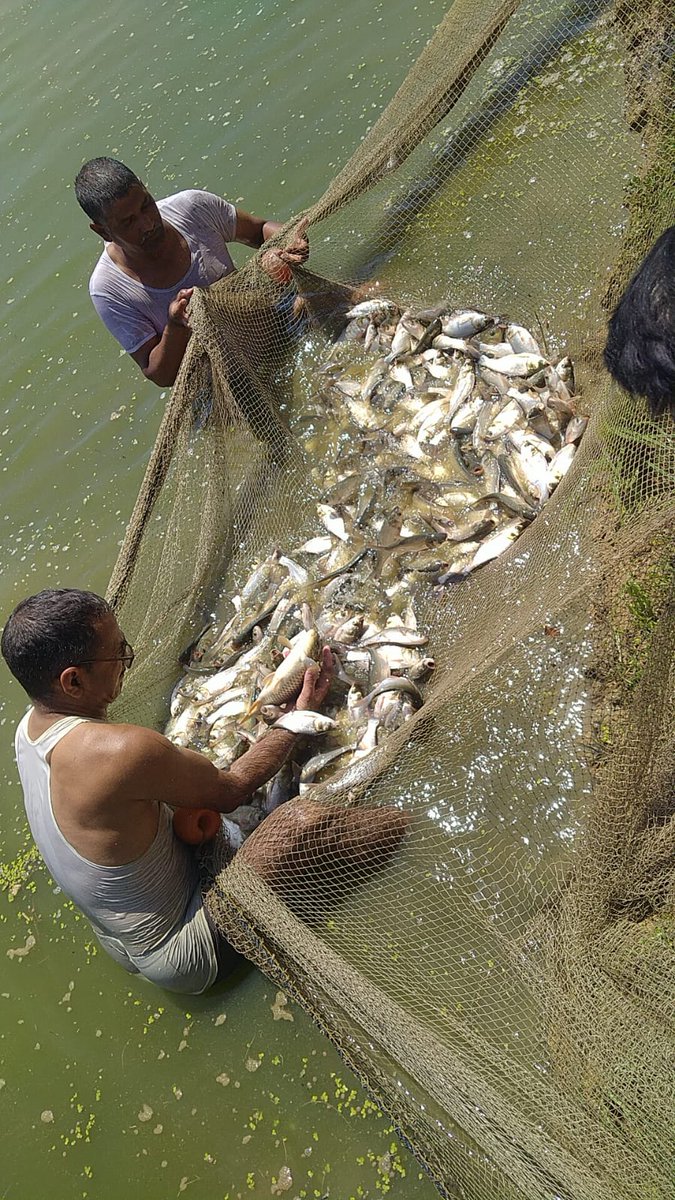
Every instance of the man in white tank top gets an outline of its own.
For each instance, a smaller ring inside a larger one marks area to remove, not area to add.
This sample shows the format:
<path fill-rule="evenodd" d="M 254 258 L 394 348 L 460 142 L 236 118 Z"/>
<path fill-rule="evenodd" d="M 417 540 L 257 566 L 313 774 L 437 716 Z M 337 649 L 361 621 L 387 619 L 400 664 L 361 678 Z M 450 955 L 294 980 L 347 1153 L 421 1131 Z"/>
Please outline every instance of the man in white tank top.
<path fill-rule="evenodd" d="M 294 744 L 296 734 L 275 728 L 224 772 L 199 753 L 175 745 L 155 731 L 138 726 L 108 722 L 107 711 L 120 692 L 134 655 L 107 602 L 95 594 L 71 589 L 49 590 L 21 602 L 10 616 L 2 635 L 2 656 L 33 702 L 16 731 L 16 753 L 29 823 L 37 845 L 53 878 L 90 920 L 102 945 L 121 965 L 170 990 L 197 994 L 213 984 L 227 959 L 227 946 L 209 925 L 202 902 L 194 851 L 174 835 L 172 810 L 208 808 L 224 814 L 235 809 L 278 771 Z M 326 695 L 331 675 L 331 652 L 325 649 L 323 667 L 308 669 L 296 706 L 315 709 Z"/>
<path fill-rule="evenodd" d="M 101 156 L 82 165 L 75 182 L 76 198 L 90 220 L 90 227 L 106 244 L 90 280 L 89 290 L 95 307 L 104 324 L 150 380 L 162 387 L 173 385 L 190 337 L 188 306 L 194 287 L 206 287 L 235 270 L 226 243 L 237 242 L 258 249 L 282 227 L 280 223 L 253 216 L 211 193 L 193 188 L 156 202 L 138 176 L 116 159 Z M 289 266 L 305 261 L 309 252 L 307 240 L 299 226 L 297 237 L 283 250 L 268 250 L 261 260 L 266 271 L 280 284 L 290 279 Z"/>

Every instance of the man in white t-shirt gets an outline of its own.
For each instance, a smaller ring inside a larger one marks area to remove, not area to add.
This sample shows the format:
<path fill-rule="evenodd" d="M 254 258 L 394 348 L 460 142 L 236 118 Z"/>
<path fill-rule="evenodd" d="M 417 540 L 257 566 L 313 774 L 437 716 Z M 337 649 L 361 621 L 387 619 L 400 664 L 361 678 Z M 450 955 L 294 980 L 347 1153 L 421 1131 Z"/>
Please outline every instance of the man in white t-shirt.
<path fill-rule="evenodd" d="M 161 387 L 173 385 L 189 339 L 188 306 L 194 287 L 205 287 L 235 270 L 226 244 L 235 241 L 257 249 L 279 230 L 282 224 L 250 215 L 212 193 L 195 189 L 183 191 L 156 202 L 140 179 L 120 161 L 101 156 L 82 165 L 75 182 L 76 198 L 90 220 L 90 227 L 106 244 L 90 279 L 89 290 L 97 312 L 113 336 L 139 366 L 146 377 Z M 263 256 L 263 266 L 276 281 L 283 283 L 290 278 L 290 266 L 305 261 L 308 255 L 308 243 L 302 232 L 284 251 L 271 250 Z"/>

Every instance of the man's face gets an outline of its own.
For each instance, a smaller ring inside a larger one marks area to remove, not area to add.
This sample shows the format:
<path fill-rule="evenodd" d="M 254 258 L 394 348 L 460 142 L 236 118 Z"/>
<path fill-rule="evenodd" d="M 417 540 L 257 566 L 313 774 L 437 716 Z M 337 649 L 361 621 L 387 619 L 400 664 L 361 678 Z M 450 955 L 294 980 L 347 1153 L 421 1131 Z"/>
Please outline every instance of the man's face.
<path fill-rule="evenodd" d="M 124 657 L 129 651 L 129 647 L 114 615 L 109 614 L 102 618 L 97 627 L 97 636 L 91 652 L 91 660 L 80 666 L 81 680 L 90 697 L 103 704 L 108 705 L 120 694 L 128 662 Z"/>
<path fill-rule="evenodd" d="M 154 256 L 161 252 L 165 239 L 165 231 L 160 212 L 152 196 L 142 184 L 134 184 L 126 194 L 113 203 L 106 213 L 102 224 L 92 223 L 92 229 L 107 241 L 112 241 L 124 250 L 135 252 L 141 251 L 148 256 Z"/>

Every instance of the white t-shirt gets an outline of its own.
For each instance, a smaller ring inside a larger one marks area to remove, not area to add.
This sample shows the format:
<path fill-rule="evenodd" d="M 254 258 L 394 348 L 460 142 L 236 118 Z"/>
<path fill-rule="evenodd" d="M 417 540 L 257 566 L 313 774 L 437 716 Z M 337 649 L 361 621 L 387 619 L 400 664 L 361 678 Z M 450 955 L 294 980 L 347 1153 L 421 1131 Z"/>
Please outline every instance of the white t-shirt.
<path fill-rule="evenodd" d="M 132 279 L 115 264 L 104 248 L 90 279 L 89 290 L 94 305 L 103 322 L 125 351 L 132 354 L 154 336 L 161 336 L 167 323 L 169 306 L 180 289 L 192 287 L 205 287 L 236 270 L 224 243 L 234 241 L 236 230 L 236 209 L 231 203 L 207 191 L 189 189 L 158 201 L 157 206 L 163 218 L 183 235 L 191 252 L 190 266 L 184 277 L 170 288 L 152 288 Z"/>

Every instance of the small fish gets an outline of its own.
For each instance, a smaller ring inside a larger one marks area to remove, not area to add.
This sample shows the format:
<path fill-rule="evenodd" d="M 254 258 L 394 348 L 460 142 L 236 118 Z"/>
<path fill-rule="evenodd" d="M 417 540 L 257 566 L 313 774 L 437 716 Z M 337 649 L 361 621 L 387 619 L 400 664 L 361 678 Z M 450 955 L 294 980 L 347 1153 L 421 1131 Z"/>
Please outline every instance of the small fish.
<path fill-rule="evenodd" d="M 498 358 L 481 355 L 478 361 L 479 368 L 484 368 L 494 373 L 514 377 L 527 377 L 548 366 L 548 362 L 539 355 L 526 353 L 502 356 Z"/>
<path fill-rule="evenodd" d="M 487 512 L 479 512 L 458 523 L 441 518 L 439 522 L 444 532 L 446 540 L 455 543 L 459 543 L 471 540 L 479 540 L 492 531 L 497 523 L 497 519 L 493 513 Z"/>
<path fill-rule="evenodd" d="M 548 478 L 548 464 L 546 459 L 539 449 L 530 442 L 516 438 L 513 433 L 508 435 L 507 442 L 507 454 L 512 449 L 514 453 L 510 460 L 515 469 L 519 472 L 521 477 L 525 479 L 528 491 L 535 499 L 542 503 L 548 498 L 549 491 Z"/>
<path fill-rule="evenodd" d="M 332 540 L 330 536 L 317 536 L 309 540 L 299 547 L 298 552 L 316 555 L 324 554 L 330 551 L 332 547 Z"/>
<path fill-rule="evenodd" d="M 325 769 L 329 765 L 340 757 L 355 750 L 357 746 L 353 744 L 339 747 L 319 754 L 309 759 L 304 765 L 300 774 L 300 789 L 301 795 L 306 789 Z"/>
<path fill-rule="evenodd" d="M 245 699 L 248 688 L 241 687 L 232 689 L 224 693 L 219 697 L 217 706 L 205 716 L 206 724 L 210 726 L 223 718 L 240 715 L 248 708 Z"/>
<path fill-rule="evenodd" d="M 566 444 L 574 443 L 578 444 L 585 431 L 588 423 L 588 418 L 579 416 L 571 418 L 565 430 L 564 440 Z"/>
<path fill-rule="evenodd" d="M 458 351 L 466 356 L 477 359 L 482 351 L 483 343 L 477 350 L 470 342 L 463 338 L 449 336 L 441 332 L 434 340 L 432 344 L 434 349 L 445 350 L 453 350 Z M 485 347 L 487 350 L 491 347 Z"/>
<path fill-rule="evenodd" d="M 403 317 L 398 323 L 393 336 L 389 353 L 386 357 L 386 362 L 393 362 L 400 355 L 406 354 L 411 350 L 413 342 L 412 337 L 409 330 L 406 326 Z"/>
<path fill-rule="evenodd" d="M 197 659 L 201 657 L 201 652 L 196 653 L 200 642 L 213 626 L 213 620 L 206 624 L 184 650 L 179 655 L 179 662 L 183 667 L 192 660 Z"/>
<path fill-rule="evenodd" d="M 413 681 L 418 681 L 423 679 L 435 670 L 436 663 L 433 657 L 426 656 L 420 659 L 408 668 L 408 678 Z"/>
<path fill-rule="evenodd" d="M 474 394 L 471 398 L 456 411 L 450 422 L 450 429 L 454 432 L 459 434 L 471 432 L 475 426 L 480 410 L 484 403 L 483 397 L 478 394 Z"/>
<path fill-rule="evenodd" d="M 412 700 L 416 708 L 420 708 L 424 703 L 423 698 L 419 690 L 411 679 L 404 676 L 390 676 L 379 682 L 373 690 L 364 697 L 361 703 L 361 707 L 370 707 L 374 700 L 386 693 L 394 692 L 408 695 Z"/>
<path fill-rule="evenodd" d="M 360 647 L 371 648 L 380 647 L 389 645 L 409 648 L 427 645 L 429 641 L 428 637 L 413 630 L 398 626 L 387 628 L 369 637 L 362 639 L 360 643 Z"/>
<path fill-rule="evenodd" d="M 576 451 L 576 446 L 573 442 L 564 446 L 556 453 L 549 466 L 547 474 L 547 484 L 550 489 L 554 488 L 566 474 L 573 461 Z"/>
<path fill-rule="evenodd" d="M 326 635 L 328 639 L 346 645 L 352 645 L 356 643 L 362 635 L 365 623 L 365 616 L 362 612 L 347 618 L 330 629 Z"/>
<path fill-rule="evenodd" d="M 404 537 L 390 545 L 375 547 L 379 550 L 378 564 L 380 568 L 389 556 L 397 557 L 407 554 L 414 553 L 431 548 L 435 544 L 445 540 L 445 534 L 437 530 L 431 529 L 428 534 L 421 534 Z"/>
<path fill-rule="evenodd" d="M 527 521 L 533 520 L 537 514 L 537 510 L 529 504 L 516 497 L 509 496 L 505 491 L 496 491 L 487 493 L 474 502 L 474 507 L 487 503 L 491 505 L 498 505 L 510 514 L 521 518 Z"/>
<path fill-rule="evenodd" d="M 355 755 L 367 754 L 377 746 L 380 721 L 376 718 L 372 718 L 368 720 L 367 725 L 363 733 L 356 746 Z"/>
<path fill-rule="evenodd" d="M 349 535 L 346 528 L 345 520 L 336 509 L 329 505 L 325 504 L 317 504 L 317 512 L 322 522 L 329 533 L 343 541 L 349 540 Z"/>
<path fill-rule="evenodd" d="M 301 587 L 305 586 L 309 581 L 309 577 L 306 570 L 287 556 L 281 556 L 279 559 L 279 564 L 285 567 L 294 583 Z"/>
<path fill-rule="evenodd" d="M 317 631 L 313 629 L 300 633 L 290 652 L 270 678 L 266 682 L 257 698 L 247 711 L 246 716 L 250 717 L 259 711 L 262 706 L 269 703 L 280 704 L 292 699 L 298 692 L 307 668 L 318 661 L 321 651 L 321 644 Z"/>
<path fill-rule="evenodd" d="M 477 356 L 482 355 L 490 356 L 495 358 L 500 357 L 514 353 L 512 345 L 508 342 L 501 342 L 493 343 L 479 342 Z"/>
<path fill-rule="evenodd" d="M 509 432 L 509 442 L 521 451 L 528 447 L 536 449 L 544 458 L 549 459 L 553 457 L 555 450 L 550 441 L 531 429 L 514 429 Z"/>
<path fill-rule="evenodd" d="M 381 425 L 381 417 L 363 400 L 359 398 L 348 398 L 346 400 L 346 405 L 352 419 L 357 426 L 361 429 L 379 429 Z"/>
<path fill-rule="evenodd" d="M 505 337 L 512 348 L 513 354 L 518 354 L 525 353 L 541 357 L 541 351 L 539 346 L 533 336 L 525 327 L 511 323 L 506 326 L 505 333 Z"/>
<path fill-rule="evenodd" d="M 458 310 L 447 316 L 440 317 L 443 333 L 450 337 L 468 338 L 484 331 L 495 324 L 495 319 L 482 312 L 474 310 Z"/>
<path fill-rule="evenodd" d="M 333 382 L 332 386 L 346 396 L 354 398 L 360 396 L 362 385 L 355 380 L 347 378 L 341 378 Z"/>
<path fill-rule="evenodd" d="M 387 374 L 387 365 L 385 359 L 382 358 L 377 360 L 367 377 L 361 391 L 361 400 L 365 402 L 371 399 L 378 386 L 385 378 Z"/>
<path fill-rule="evenodd" d="M 283 729 L 293 733 L 308 736 L 324 733 L 336 727 L 336 722 L 326 715 L 308 710 L 293 710 L 277 720 L 271 728 L 276 729 Z"/>
<path fill-rule="evenodd" d="M 281 805 L 289 800 L 293 793 L 295 778 L 293 763 L 288 759 L 278 772 L 265 786 L 265 799 L 263 804 L 264 815 L 268 815 Z"/>
<path fill-rule="evenodd" d="M 475 384 L 475 372 L 471 361 L 465 360 L 459 370 L 457 378 L 447 401 L 448 411 L 448 421 L 452 421 L 452 419 L 464 403 L 468 401 L 473 391 Z"/>
<path fill-rule="evenodd" d="M 401 449 L 410 457 L 416 460 L 426 459 L 426 455 L 416 438 L 409 434 L 404 434 L 400 440 Z"/>
<path fill-rule="evenodd" d="M 472 561 L 470 570 L 474 570 L 502 554 L 515 540 L 524 527 L 523 520 L 516 519 L 496 531 L 485 539 L 477 551 Z"/>
<path fill-rule="evenodd" d="M 409 369 L 404 364 L 398 364 L 390 369 L 390 377 L 405 387 L 406 391 L 412 390 L 413 386 L 413 380 Z"/>
<path fill-rule="evenodd" d="M 437 336 L 441 334 L 442 330 L 441 320 L 439 318 L 429 324 L 420 337 L 414 348 L 414 354 L 420 354 L 429 348 Z"/>
<path fill-rule="evenodd" d="M 516 426 L 524 424 L 525 418 L 523 410 L 519 402 L 511 398 L 501 409 L 492 421 L 486 431 L 486 437 L 495 440 L 501 437 L 507 432 Z"/>
<path fill-rule="evenodd" d="M 246 601 L 254 596 L 258 596 L 263 591 L 267 591 L 279 559 L 280 551 L 275 549 L 267 560 L 254 569 L 244 585 L 241 592 L 242 600 Z"/>
<path fill-rule="evenodd" d="M 171 719 L 165 728 L 165 736 L 170 740 L 185 736 L 189 728 L 199 728 L 204 724 L 204 720 L 208 713 L 208 708 L 202 705 L 198 706 L 191 704 L 181 711 L 177 717 Z"/>
<path fill-rule="evenodd" d="M 565 356 L 556 364 L 554 369 L 559 378 L 567 387 L 571 395 L 575 395 L 575 382 L 573 365 L 569 356 Z"/>
<path fill-rule="evenodd" d="M 383 297 L 375 297 L 357 304 L 344 314 L 350 320 L 366 317 L 376 321 L 382 321 L 400 313 L 400 309 L 394 302 Z"/>
<path fill-rule="evenodd" d="M 364 338 L 364 348 L 366 352 L 369 352 L 378 337 L 378 329 L 376 323 L 372 321 L 369 321 Z"/>

